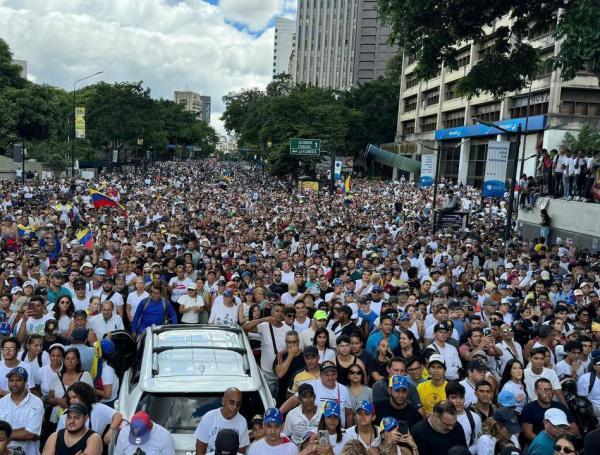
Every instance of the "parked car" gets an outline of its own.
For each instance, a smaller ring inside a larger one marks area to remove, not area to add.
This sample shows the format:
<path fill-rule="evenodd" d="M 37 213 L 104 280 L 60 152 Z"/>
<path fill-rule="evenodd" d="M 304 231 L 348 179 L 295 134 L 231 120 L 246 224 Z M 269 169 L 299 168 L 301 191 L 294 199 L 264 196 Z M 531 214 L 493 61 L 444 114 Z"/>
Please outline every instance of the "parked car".
<path fill-rule="evenodd" d="M 275 405 L 263 375 L 256 362 L 247 336 L 242 330 L 210 325 L 167 325 L 158 327 L 150 327 L 138 338 L 136 353 L 130 368 L 123 375 L 118 401 L 115 406 L 128 421 L 133 414 L 141 410 L 146 411 L 155 422 L 168 429 L 175 439 L 176 454 L 194 454 L 196 441 L 193 434 L 198 424 L 206 412 L 220 407 L 224 390 L 234 386 L 242 392 L 243 404 L 240 412 L 249 422 L 252 417 Z"/>

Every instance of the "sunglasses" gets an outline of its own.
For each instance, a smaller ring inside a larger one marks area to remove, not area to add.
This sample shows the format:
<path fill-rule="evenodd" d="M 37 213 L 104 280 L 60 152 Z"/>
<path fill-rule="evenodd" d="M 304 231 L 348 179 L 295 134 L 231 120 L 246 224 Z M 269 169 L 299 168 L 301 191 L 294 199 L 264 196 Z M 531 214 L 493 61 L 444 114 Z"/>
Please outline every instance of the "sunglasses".
<path fill-rule="evenodd" d="M 351 375 L 362 375 L 362 371 L 360 370 L 350 370 L 348 374 Z"/>
<path fill-rule="evenodd" d="M 503 329 L 502 332 L 505 333 L 511 333 L 514 331 L 510 328 L 506 328 L 508 329 Z"/>
<path fill-rule="evenodd" d="M 571 447 L 562 446 L 559 444 L 555 444 L 554 447 L 554 451 L 556 452 L 570 454 L 575 453 L 575 450 L 570 448 Z"/>
<path fill-rule="evenodd" d="M 286 313 L 285 316 L 288 317 L 294 318 L 295 316 L 295 314 L 291 313 Z"/>

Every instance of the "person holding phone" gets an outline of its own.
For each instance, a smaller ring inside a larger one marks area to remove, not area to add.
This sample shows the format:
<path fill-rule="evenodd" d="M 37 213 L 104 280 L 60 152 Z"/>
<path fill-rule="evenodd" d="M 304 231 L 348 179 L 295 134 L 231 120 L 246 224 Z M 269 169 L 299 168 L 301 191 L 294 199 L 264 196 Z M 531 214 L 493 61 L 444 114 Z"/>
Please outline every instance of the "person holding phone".
<path fill-rule="evenodd" d="M 342 429 L 340 404 L 333 400 L 326 400 L 323 405 L 323 411 L 318 428 L 318 440 L 317 455 L 339 455 L 341 452 L 346 442 L 352 439 L 349 434 Z"/>
<path fill-rule="evenodd" d="M 362 446 L 368 450 L 369 455 L 376 455 L 379 453 L 378 448 L 381 442 L 381 437 L 379 429 L 373 424 L 375 417 L 375 410 L 373 405 L 370 401 L 364 400 L 359 402 L 355 410 L 355 419 L 356 425 L 349 428 L 346 432 L 351 438 L 359 441 Z"/>
<path fill-rule="evenodd" d="M 407 421 L 398 421 L 392 417 L 384 417 L 381 422 L 380 427 L 382 441 L 378 452 L 382 455 L 419 455 L 419 450 L 414 440 L 410 434 Z"/>

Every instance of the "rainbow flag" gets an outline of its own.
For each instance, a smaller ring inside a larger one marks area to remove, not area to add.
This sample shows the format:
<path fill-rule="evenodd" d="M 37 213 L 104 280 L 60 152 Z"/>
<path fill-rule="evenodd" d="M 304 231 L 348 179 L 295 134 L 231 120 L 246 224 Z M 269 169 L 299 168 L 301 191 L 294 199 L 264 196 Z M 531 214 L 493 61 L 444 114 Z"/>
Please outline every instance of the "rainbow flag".
<path fill-rule="evenodd" d="M 351 190 L 351 178 L 349 174 L 345 181 L 344 186 L 344 192 L 345 194 L 349 194 Z"/>
<path fill-rule="evenodd" d="M 127 211 L 124 206 L 112 198 L 103 193 L 102 193 L 95 189 L 88 189 L 91 196 L 93 204 L 95 208 L 110 207 L 115 208 L 122 211 L 126 213 Z"/>
<path fill-rule="evenodd" d="M 86 249 L 91 250 L 94 248 L 94 242 L 93 233 L 90 229 L 86 228 L 77 232 L 76 237 L 77 241 L 78 239 L 79 244 L 83 245 Z"/>

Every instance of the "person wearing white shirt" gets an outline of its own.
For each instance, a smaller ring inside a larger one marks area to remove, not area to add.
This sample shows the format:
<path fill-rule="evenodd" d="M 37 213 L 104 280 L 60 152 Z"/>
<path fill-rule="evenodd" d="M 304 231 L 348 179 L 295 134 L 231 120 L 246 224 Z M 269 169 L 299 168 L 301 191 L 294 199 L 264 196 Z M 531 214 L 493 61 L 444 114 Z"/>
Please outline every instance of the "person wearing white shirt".
<path fill-rule="evenodd" d="M 122 318 L 117 314 L 114 313 L 114 306 L 112 300 L 106 300 L 101 306 L 101 312 L 88 320 L 87 326 L 94 331 L 98 339 L 101 340 L 106 334 L 120 330 L 124 330 L 124 326 Z"/>
<path fill-rule="evenodd" d="M 28 455 L 40 455 L 40 449 L 39 437 L 41 433 L 41 429 L 44 415 L 44 406 L 41 399 L 29 392 L 28 381 L 30 380 L 28 371 L 21 366 L 9 370 L 8 374 L 3 376 L 9 384 L 10 392 L 0 399 L 0 419 L 9 423 L 13 429 L 13 433 L 8 447 L 13 449 L 19 447 Z"/>
<path fill-rule="evenodd" d="M 449 331 L 451 327 L 448 322 L 440 322 L 434 326 L 434 342 L 428 347 L 432 348 L 444 358 L 446 366 L 446 379 L 451 380 L 457 380 L 459 377 L 458 371 L 462 366 L 460 358 L 457 349 L 453 346 L 447 343 L 447 340 L 449 335 Z"/>
<path fill-rule="evenodd" d="M 502 375 L 507 364 L 512 359 L 520 360 L 521 364 L 524 364 L 522 349 L 519 343 L 514 342 L 514 335 L 512 327 L 508 324 L 504 324 L 499 328 L 503 338 L 502 342 L 496 344 L 496 347 L 501 351 L 501 355 L 499 359 L 500 365 L 498 375 Z"/>
<path fill-rule="evenodd" d="M 301 404 L 290 411 L 286 416 L 283 431 L 295 444 L 300 445 L 303 435 L 308 431 L 316 432 L 321 416 L 321 408 L 315 405 L 315 393 L 311 384 L 303 383 L 298 386 L 298 394 Z"/>
<path fill-rule="evenodd" d="M 530 355 L 530 362 L 525 370 L 524 377 L 524 381 L 526 386 L 528 397 L 536 397 L 535 383 L 538 379 L 543 378 L 549 380 L 557 398 L 561 401 L 562 404 L 568 407 L 562 389 L 558 376 L 554 370 L 549 368 L 544 367 L 547 349 L 548 348 L 542 347 L 537 348 L 532 348 Z"/>
<path fill-rule="evenodd" d="M 114 451 L 114 455 L 131 455 L 135 453 L 142 453 L 148 455 L 170 455 L 175 453 L 175 443 L 172 434 L 164 427 L 152 421 L 146 412 L 141 411 L 133 415 L 130 425 L 122 429 L 119 433 Z"/>
<path fill-rule="evenodd" d="M 465 389 L 464 398 L 464 406 L 469 407 L 477 402 L 477 397 L 475 393 L 475 389 L 477 382 L 485 379 L 488 368 L 485 362 L 479 358 L 468 362 L 467 365 L 467 377 L 463 380 L 459 382 Z"/>
<path fill-rule="evenodd" d="M 187 294 L 180 297 L 178 301 L 179 307 L 179 311 L 181 314 L 181 323 L 194 324 L 199 323 L 200 317 L 200 313 L 206 311 L 203 298 L 197 294 L 197 285 L 193 282 L 187 286 Z"/>
<path fill-rule="evenodd" d="M 586 372 L 583 366 L 579 361 L 579 357 L 582 351 L 582 346 L 581 342 L 570 340 L 564 344 L 565 358 L 559 361 L 555 366 L 555 370 L 559 378 L 563 375 L 570 376 L 577 381 Z"/>
<path fill-rule="evenodd" d="M 139 277 L 134 280 L 134 291 L 129 293 L 127 297 L 126 304 L 126 314 L 130 322 L 133 320 L 133 316 L 140 302 L 149 297 L 149 293 L 145 289 L 145 285 L 144 281 L 142 277 Z"/>
<path fill-rule="evenodd" d="M 280 411 L 276 408 L 270 408 L 265 411 L 263 421 L 264 437 L 255 441 L 248 449 L 248 455 L 267 455 L 271 454 L 284 455 L 294 455 L 298 454 L 298 448 L 288 437 L 282 434 L 282 425 L 283 421 Z"/>
<path fill-rule="evenodd" d="M 594 412 L 597 417 L 600 417 L 600 357 L 593 357 L 592 361 L 594 365 L 592 371 L 581 376 L 578 381 L 577 386 L 577 395 L 588 398 L 594 407 Z"/>
<path fill-rule="evenodd" d="M 454 404 L 457 412 L 457 421 L 462 426 L 469 451 L 474 455 L 477 453 L 477 441 L 482 431 L 482 424 L 481 417 L 477 413 L 467 409 L 465 401 L 466 392 L 465 388 L 462 384 L 454 382 L 447 383 L 445 390 L 447 400 Z"/>

